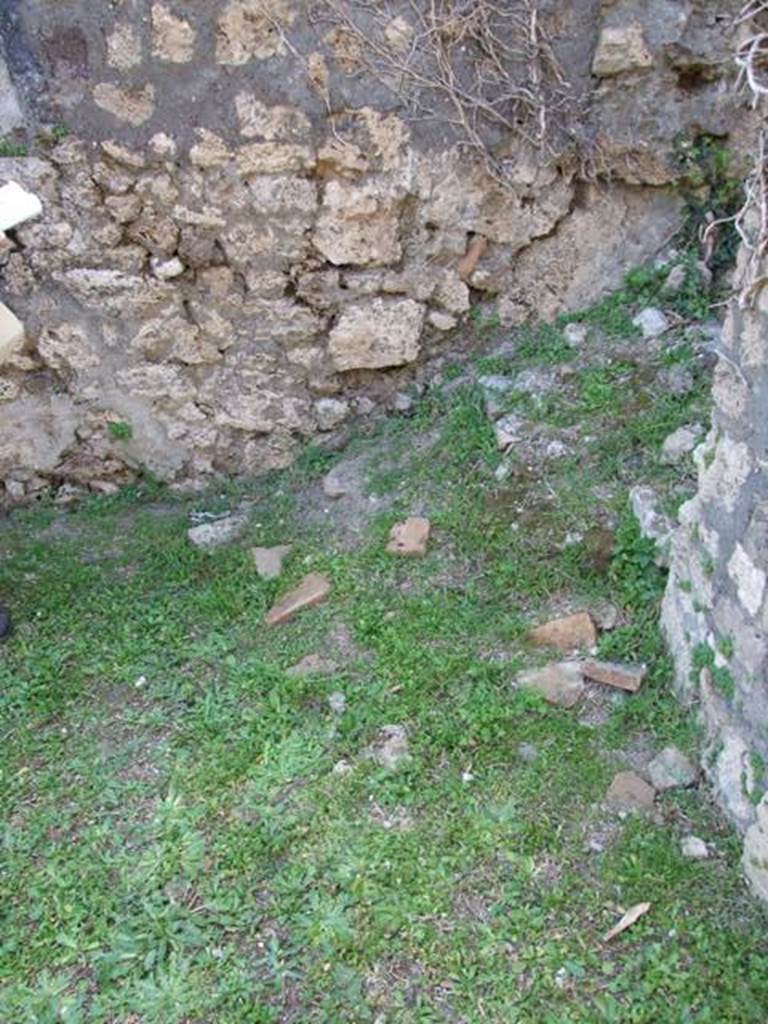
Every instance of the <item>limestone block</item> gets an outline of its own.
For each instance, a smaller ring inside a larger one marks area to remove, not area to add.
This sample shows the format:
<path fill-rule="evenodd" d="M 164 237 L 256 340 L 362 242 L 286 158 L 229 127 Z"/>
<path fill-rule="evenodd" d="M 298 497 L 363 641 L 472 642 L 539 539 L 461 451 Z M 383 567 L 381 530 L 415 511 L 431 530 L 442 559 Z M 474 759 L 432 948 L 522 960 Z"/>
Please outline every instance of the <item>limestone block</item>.
<path fill-rule="evenodd" d="M 397 262 L 403 253 L 398 237 L 400 200 L 392 191 L 371 181 L 357 187 L 333 180 L 326 184 L 320 214 L 312 239 L 314 245 L 323 256 L 333 264 L 382 265 Z"/>
<path fill-rule="evenodd" d="M 350 407 L 348 402 L 332 398 L 321 398 L 315 402 L 314 408 L 319 431 L 329 431 L 340 425 L 349 415 Z"/>
<path fill-rule="evenodd" d="M 268 5 L 261 0 L 230 0 L 218 21 L 216 35 L 216 59 L 221 64 L 239 66 L 247 63 L 252 59 L 263 60 L 285 52 L 285 40 L 279 28 L 290 26 L 296 18 L 296 12 L 290 0 L 269 0 Z"/>
<path fill-rule="evenodd" d="M 344 310 L 329 336 L 329 351 L 337 370 L 372 369 L 403 365 L 414 361 L 419 353 L 419 342 L 425 314 L 424 306 L 412 300 L 387 300 L 378 298 L 369 303 L 349 306 Z"/>
<path fill-rule="evenodd" d="M 170 10 L 162 4 L 156 3 L 152 8 L 153 53 L 159 59 L 173 63 L 186 63 L 192 60 L 194 54 L 195 38 L 195 32 L 189 22 L 184 19 L 174 16 Z"/>
<path fill-rule="evenodd" d="M 278 361 L 276 357 L 267 355 L 242 355 L 237 353 L 232 356 L 228 353 L 227 362 L 206 378 L 199 392 L 199 400 L 213 410 L 215 422 L 219 426 L 256 434 L 269 434 L 279 428 L 286 431 L 311 432 L 314 422 L 309 401 L 302 395 L 295 393 L 295 384 L 289 376 L 277 369 Z"/>
<path fill-rule="evenodd" d="M 98 354 L 90 342 L 84 330 L 73 324 L 63 323 L 56 327 L 49 327 L 43 330 L 37 342 L 37 351 L 46 364 L 57 370 L 65 370 L 82 371 L 97 366 L 100 361 Z"/>
<path fill-rule="evenodd" d="M 117 23 L 106 36 L 107 54 L 107 65 L 121 71 L 125 71 L 140 64 L 142 59 L 140 39 L 134 27 L 127 23 Z"/>
<path fill-rule="evenodd" d="M 242 308 L 242 331 L 251 340 L 268 340 L 278 342 L 282 345 L 302 344 L 314 338 L 321 330 L 325 321 L 304 306 L 289 299 L 270 300 L 257 299 L 245 301 Z"/>
<path fill-rule="evenodd" d="M 23 342 L 25 333 L 23 324 L 8 307 L 0 302 L 0 364 L 6 362 L 9 356 L 18 351 Z"/>
<path fill-rule="evenodd" d="M 205 128 L 198 128 L 196 133 L 199 140 L 190 148 L 190 160 L 194 166 L 204 169 L 209 169 L 213 167 L 224 166 L 232 160 L 232 152 L 221 137 Z"/>
<path fill-rule="evenodd" d="M 143 169 L 146 162 L 144 156 L 140 153 L 130 149 L 111 140 L 108 140 L 101 143 L 101 148 L 105 155 L 115 162 L 124 166 L 131 170 L 136 171 Z"/>
<path fill-rule="evenodd" d="M 654 61 L 645 41 L 642 27 L 639 23 L 631 22 L 629 24 L 618 26 L 606 26 L 601 31 L 593 61 L 592 73 L 599 77 L 608 77 L 628 71 L 650 67 Z"/>
<path fill-rule="evenodd" d="M 173 219 L 164 215 L 158 214 L 150 210 L 144 210 L 142 214 L 131 224 L 127 231 L 127 237 L 156 256 L 169 257 L 173 255 L 177 248 L 179 236 L 178 228 Z"/>
<path fill-rule="evenodd" d="M 77 419 L 73 402 L 69 397 L 55 395 L 23 398 L 3 410 L 3 422 L 0 434 L 0 476 L 24 468 L 32 468 L 38 473 L 51 471 L 59 463 L 62 453 L 73 443 Z"/>
<path fill-rule="evenodd" d="M 711 774 L 717 800 L 737 827 L 745 830 L 754 821 L 754 808 L 750 799 L 754 784 L 754 774 L 747 744 L 742 736 L 732 727 L 726 726 L 716 736 L 716 748 L 719 752 L 711 769 Z M 713 724 L 719 720 L 720 714 L 717 707 L 708 694 L 702 689 L 702 703 L 708 705 L 705 709 Z"/>
<path fill-rule="evenodd" d="M 313 170 L 316 160 L 314 152 L 309 146 L 293 143 L 271 142 L 251 143 L 238 149 L 235 156 L 237 169 L 241 176 L 295 174 Z"/>
<path fill-rule="evenodd" d="M 193 398 L 195 391 L 194 385 L 187 380 L 180 370 L 173 366 L 156 364 L 147 364 L 130 369 L 119 371 L 116 376 L 117 385 L 135 397 L 154 399 L 169 399 L 181 402 Z"/>
<path fill-rule="evenodd" d="M 235 99 L 235 105 L 241 133 L 245 138 L 259 138 L 265 141 L 295 141 L 305 138 L 310 131 L 310 122 L 300 109 L 281 105 L 269 106 L 263 103 L 252 93 L 238 93 Z"/>
<path fill-rule="evenodd" d="M 100 83 L 94 87 L 93 98 L 96 105 L 120 121 L 135 127 L 140 127 L 153 115 L 155 106 L 155 92 L 153 84 L 147 84 L 142 88 L 122 89 L 110 83 Z"/>

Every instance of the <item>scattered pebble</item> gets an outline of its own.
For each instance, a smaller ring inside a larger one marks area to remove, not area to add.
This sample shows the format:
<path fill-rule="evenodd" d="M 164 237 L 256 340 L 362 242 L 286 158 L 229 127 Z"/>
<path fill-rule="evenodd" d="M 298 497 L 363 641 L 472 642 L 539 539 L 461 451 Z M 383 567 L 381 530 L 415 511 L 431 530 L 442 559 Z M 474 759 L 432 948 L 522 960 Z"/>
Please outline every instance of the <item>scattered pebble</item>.
<path fill-rule="evenodd" d="M 587 325 L 582 323 L 569 323 L 564 330 L 564 337 L 569 346 L 580 347 L 587 339 L 589 329 Z"/>
<path fill-rule="evenodd" d="M 241 514 L 231 514 L 210 522 L 205 522 L 187 529 L 188 540 L 196 547 L 203 549 L 212 549 L 228 543 L 236 539 L 243 530 L 247 521 L 246 516 Z"/>
<path fill-rule="evenodd" d="M 268 548 L 262 547 L 253 547 L 251 552 L 258 575 L 265 580 L 275 580 L 281 575 L 284 558 L 291 552 L 292 545 L 280 545 Z"/>
<path fill-rule="evenodd" d="M 671 269 L 665 281 L 664 290 L 673 293 L 679 292 L 685 282 L 687 273 L 686 268 L 683 264 L 678 264 Z"/>
<path fill-rule="evenodd" d="M 346 709 L 346 696 L 341 692 L 334 692 L 328 696 L 328 703 L 332 711 L 337 714 L 342 714 Z"/>
<path fill-rule="evenodd" d="M 389 770 L 394 770 L 409 758 L 407 729 L 403 726 L 398 724 L 389 724 L 381 727 L 375 741 L 363 751 L 363 755 Z"/>
<path fill-rule="evenodd" d="M 517 750 L 518 756 L 524 761 L 528 763 L 534 762 L 539 756 L 539 750 L 533 743 L 523 742 L 518 745 Z"/>
<path fill-rule="evenodd" d="M 498 450 L 505 451 L 520 438 L 521 432 L 524 426 L 524 420 L 515 414 L 509 414 L 497 420 L 494 426 Z"/>
<path fill-rule="evenodd" d="M 332 675 L 336 673 L 338 669 L 336 663 L 317 654 L 312 653 L 304 657 L 298 662 L 292 666 L 285 670 L 285 674 L 290 677 L 299 678 L 305 677 L 311 675 Z"/>
<path fill-rule="evenodd" d="M 667 746 L 648 764 L 648 775 L 651 782 L 657 791 L 664 791 L 675 788 L 686 788 L 695 784 L 698 777 L 698 772 L 687 756 L 674 746 Z"/>
<path fill-rule="evenodd" d="M 567 708 L 573 707 L 579 701 L 584 689 L 583 678 L 579 664 L 575 662 L 551 663 L 541 668 L 524 671 L 518 675 L 516 681 L 518 686 L 539 693 L 547 703 Z"/>
<path fill-rule="evenodd" d="M 606 794 L 605 799 L 606 804 L 618 810 L 649 810 L 653 808 L 655 796 L 655 789 L 633 771 L 623 771 L 616 774 Z"/>
<path fill-rule="evenodd" d="M 681 841 L 681 851 L 684 856 L 691 859 L 703 860 L 709 858 L 709 851 L 705 842 L 698 837 L 693 835 L 685 836 Z"/>
<path fill-rule="evenodd" d="M 632 323 L 639 328 L 646 339 L 650 339 L 658 337 L 667 331 L 670 326 L 668 319 L 662 311 L 653 307 L 647 307 L 634 317 Z"/>

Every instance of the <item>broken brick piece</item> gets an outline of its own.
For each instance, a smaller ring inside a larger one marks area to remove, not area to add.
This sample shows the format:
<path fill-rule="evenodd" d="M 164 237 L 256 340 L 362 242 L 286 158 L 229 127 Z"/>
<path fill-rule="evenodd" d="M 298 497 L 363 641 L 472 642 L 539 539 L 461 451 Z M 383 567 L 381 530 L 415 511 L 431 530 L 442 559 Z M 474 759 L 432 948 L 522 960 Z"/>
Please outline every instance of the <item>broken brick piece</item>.
<path fill-rule="evenodd" d="M 392 554 L 421 557 L 425 555 L 430 531 L 430 521 L 422 517 L 410 517 L 403 522 L 396 524 L 392 528 L 386 551 Z"/>
<path fill-rule="evenodd" d="M 590 660 L 583 661 L 582 670 L 585 677 L 593 681 L 634 693 L 638 691 L 647 673 L 646 665 L 636 665 Z"/>
<path fill-rule="evenodd" d="M 325 600 L 331 591 L 331 583 L 324 575 L 316 573 L 310 573 L 300 582 L 298 586 L 283 596 L 272 608 L 266 616 L 265 621 L 267 625 L 277 625 L 288 621 L 303 609 L 315 606 Z"/>
<path fill-rule="evenodd" d="M 597 631 L 590 615 L 584 611 L 572 615 L 552 620 L 532 629 L 527 636 L 528 641 L 533 645 L 551 647 L 565 652 L 569 652 L 582 648 L 592 648 L 598 641 Z"/>

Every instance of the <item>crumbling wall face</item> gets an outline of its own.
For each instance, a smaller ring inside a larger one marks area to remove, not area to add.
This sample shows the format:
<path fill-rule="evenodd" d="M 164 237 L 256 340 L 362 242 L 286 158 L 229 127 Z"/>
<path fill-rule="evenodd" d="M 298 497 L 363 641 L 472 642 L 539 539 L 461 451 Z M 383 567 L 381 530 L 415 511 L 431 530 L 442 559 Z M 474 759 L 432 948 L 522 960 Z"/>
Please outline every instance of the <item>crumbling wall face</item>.
<path fill-rule="evenodd" d="M 663 609 L 663 624 L 676 666 L 676 685 L 682 699 L 696 707 L 706 738 L 705 765 L 719 802 L 738 829 L 746 833 L 745 869 L 762 897 L 768 900 L 768 799 L 766 794 L 768 753 L 768 288 L 762 287 L 753 304 L 742 309 L 734 302 L 726 321 L 714 383 L 715 406 L 712 429 L 696 453 L 699 475 L 699 492 L 681 510 L 672 550 L 672 566 Z M 738 273 L 743 278 L 748 254 L 743 250 Z"/>
<path fill-rule="evenodd" d="M 0 159 L 0 182 L 15 180 L 42 198 L 43 216 L 12 231 L 0 249 L 0 297 L 26 325 L 26 342 L 0 366 L 0 472 L 5 499 L 23 500 L 51 483 L 111 490 L 145 467 L 164 480 L 192 484 L 216 474 L 254 474 L 289 463 L 302 440 L 335 431 L 381 404 L 428 362 L 462 346 L 461 323 L 474 303 L 492 298 L 508 324 L 582 305 L 618 283 L 625 269 L 656 253 L 675 231 L 681 211 L 671 153 L 674 136 L 702 130 L 724 135 L 738 119 L 725 81 L 729 40 L 704 3 L 613 3 L 602 10 L 597 0 L 541 4 L 541 18 L 583 121 L 573 122 L 574 145 L 552 149 L 543 140 L 501 131 L 489 153 L 470 152 L 450 116 L 416 117 L 399 83 L 378 73 L 348 25 L 293 0 L 95 5 L 76 0 L 53 13 L 47 0 L 12 1 L 0 16 L 0 36 L 19 102 L 2 107 L 7 128 L 22 108 L 29 123 L 66 121 L 70 136 L 36 145 L 33 156 Z M 378 50 L 404 62 L 420 29 L 411 3 L 392 3 L 387 25 L 370 27 Z M 634 117 L 642 103 L 652 114 Z"/>

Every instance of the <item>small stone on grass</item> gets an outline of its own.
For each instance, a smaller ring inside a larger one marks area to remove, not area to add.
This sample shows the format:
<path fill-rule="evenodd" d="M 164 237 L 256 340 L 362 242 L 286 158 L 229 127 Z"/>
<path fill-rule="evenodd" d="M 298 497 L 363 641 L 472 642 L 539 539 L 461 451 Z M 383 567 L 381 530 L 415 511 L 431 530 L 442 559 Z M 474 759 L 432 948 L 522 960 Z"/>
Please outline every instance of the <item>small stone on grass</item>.
<path fill-rule="evenodd" d="M 498 450 L 505 451 L 514 443 L 519 439 L 525 422 L 515 414 L 509 414 L 497 420 L 494 427 Z"/>
<path fill-rule="evenodd" d="M 212 549 L 233 541 L 241 533 L 247 521 L 244 515 L 233 514 L 211 522 L 201 524 L 187 529 L 188 540 L 196 547 L 203 549 Z"/>
<path fill-rule="evenodd" d="M 662 311 L 653 307 L 648 307 L 636 315 L 631 323 L 639 328 L 646 339 L 650 339 L 658 337 L 667 331 L 670 325 L 668 319 Z"/>
<path fill-rule="evenodd" d="M 539 693 L 547 703 L 567 708 L 573 707 L 582 695 L 584 687 L 581 670 L 578 662 L 551 663 L 541 668 L 524 671 L 517 676 L 517 683 L 520 687 Z"/>
<path fill-rule="evenodd" d="M 394 770 L 402 763 L 409 758 L 407 729 L 398 723 L 381 726 L 376 741 L 363 751 L 363 756 L 370 758 L 383 767 L 389 770 Z"/>
<path fill-rule="evenodd" d="M 430 532 L 430 521 L 422 517 L 410 517 L 404 521 L 393 526 L 390 533 L 390 540 L 386 549 L 388 553 L 406 556 L 422 557 L 426 554 L 427 544 Z"/>
<path fill-rule="evenodd" d="M 650 810 L 654 806 L 655 790 L 647 782 L 634 772 L 624 771 L 616 774 L 605 796 L 605 803 L 618 810 Z"/>
<path fill-rule="evenodd" d="M 564 337 L 569 346 L 578 347 L 585 342 L 588 334 L 588 325 L 581 323 L 569 323 L 564 329 Z"/>
<path fill-rule="evenodd" d="M 259 547 L 252 548 L 251 552 L 258 575 L 265 580 L 275 580 L 281 575 L 283 561 L 290 551 L 293 545 L 280 545 L 271 548 Z"/>
<path fill-rule="evenodd" d="M 709 858 L 709 852 L 706 843 L 697 836 L 690 835 L 685 837 L 681 840 L 681 851 L 684 857 L 692 859 L 702 860 Z"/>
<path fill-rule="evenodd" d="M 517 750 L 518 756 L 527 763 L 533 763 L 539 756 L 539 750 L 535 745 L 527 742 L 523 742 L 518 745 Z"/>
<path fill-rule="evenodd" d="M 285 674 L 290 677 L 297 678 L 301 678 L 312 675 L 333 675 L 337 670 L 337 666 L 334 662 L 319 655 L 312 653 L 304 657 L 297 663 L 285 670 Z"/>
<path fill-rule="evenodd" d="M 328 696 L 328 703 L 332 711 L 337 714 L 342 714 L 346 709 L 346 698 L 344 694 L 340 692 L 334 692 Z"/>
<path fill-rule="evenodd" d="M 697 771 L 691 762 L 680 750 L 672 745 L 663 749 L 648 765 L 648 774 L 651 782 L 657 791 L 663 791 L 675 788 L 685 788 L 694 785 L 697 780 Z"/>

